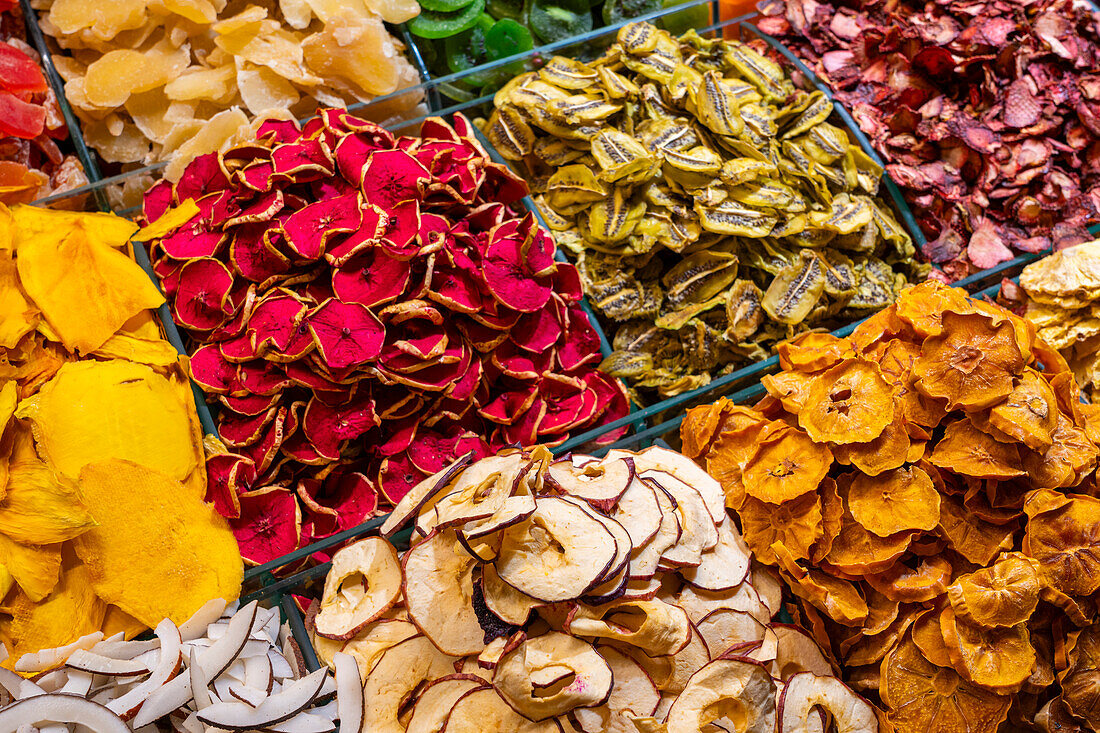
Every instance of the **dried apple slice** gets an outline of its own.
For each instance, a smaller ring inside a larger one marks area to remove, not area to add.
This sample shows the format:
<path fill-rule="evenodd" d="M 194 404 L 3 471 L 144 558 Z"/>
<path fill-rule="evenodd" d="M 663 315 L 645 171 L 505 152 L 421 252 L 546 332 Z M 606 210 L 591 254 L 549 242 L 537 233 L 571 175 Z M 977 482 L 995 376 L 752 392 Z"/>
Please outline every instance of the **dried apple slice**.
<path fill-rule="evenodd" d="M 432 681 L 418 696 L 406 728 L 406 733 L 439 733 L 443 728 L 456 703 L 467 694 L 475 690 L 489 687 L 485 680 L 473 675 L 454 674 Z M 342 727 L 345 722 L 341 719 Z"/>
<path fill-rule="evenodd" d="M 380 528 L 380 532 L 383 537 L 390 537 L 417 515 L 424 506 L 446 489 L 454 479 L 470 462 L 475 454 L 471 451 L 453 461 L 446 467 L 419 482 L 402 497 Z"/>
<path fill-rule="evenodd" d="M 675 603 L 684 609 L 693 623 L 697 623 L 713 611 L 720 609 L 727 609 L 747 612 L 763 624 L 770 620 L 770 612 L 761 600 L 755 588 L 748 582 L 744 582 L 734 588 L 723 591 L 710 591 L 689 586 L 682 588 L 677 597 Z"/>
<path fill-rule="evenodd" d="M 93 733 L 130 733 L 131 729 L 120 717 L 103 705 L 88 699 L 74 695 L 64 694 L 46 694 L 25 698 L 17 701 L 0 710 L 0 729 L 10 731 L 36 730 L 40 723 L 76 723 Z"/>
<path fill-rule="evenodd" d="M 625 527 L 615 520 L 599 512 L 583 501 L 570 497 L 563 497 L 577 505 L 606 528 L 616 543 L 616 555 L 598 583 L 601 585 L 621 574 L 629 561 L 633 547 L 630 536 Z M 601 594 L 597 588 L 593 588 L 591 592 L 595 594 Z"/>
<path fill-rule="evenodd" d="M 597 649 L 613 671 L 614 683 L 610 696 L 604 704 L 591 708 L 576 708 L 574 716 L 581 730 L 587 733 L 636 733 L 636 729 L 631 721 L 633 717 L 653 715 L 660 701 L 660 694 L 654 682 L 640 665 L 628 656 L 611 647 L 603 646 Z"/>
<path fill-rule="evenodd" d="M 368 675 L 386 651 L 404 641 L 419 635 L 419 629 L 410 621 L 398 619 L 380 619 L 366 630 L 362 631 L 354 638 L 346 642 L 341 651 L 357 659 L 361 678 L 365 682 Z"/>
<path fill-rule="evenodd" d="M 713 611 L 697 623 L 698 630 L 706 643 L 712 658 L 717 658 L 736 646 L 764 641 L 766 626 L 746 612 L 727 609 L 719 609 Z"/>
<path fill-rule="evenodd" d="M 422 509 L 416 521 L 417 530 L 426 535 L 436 528 L 445 528 L 491 517 L 504 506 L 504 502 L 512 495 L 514 484 L 524 465 L 523 453 L 514 453 L 507 455 L 489 457 L 476 462 L 463 471 L 449 490 L 438 494 L 434 502 Z"/>
<path fill-rule="evenodd" d="M 530 720 L 543 721 L 579 707 L 589 707 L 599 705 L 606 701 L 612 689 L 613 675 L 610 666 L 590 644 L 567 634 L 551 631 L 541 636 L 530 638 L 502 657 L 494 672 L 493 684 L 508 704 L 516 711 Z M 550 678 L 548 686 L 536 687 L 532 678 L 543 669 L 563 667 L 567 671 L 562 675 Z"/>
<path fill-rule="evenodd" d="M 660 529 L 662 518 L 661 508 L 654 489 L 635 477 L 608 515 L 624 526 L 630 536 L 632 547 L 636 549 L 645 545 L 655 538 Z"/>
<path fill-rule="evenodd" d="M 596 609 L 581 606 L 568 621 L 568 632 L 576 635 L 610 639 L 627 643 L 637 647 L 652 656 L 675 655 L 689 643 L 691 634 L 691 623 L 685 611 L 678 606 L 654 599 L 650 601 L 635 601 L 615 602 Z"/>
<path fill-rule="evenodd" d="M 701 467 L 685 455 L 660 446 L 654 446 L 638 453 L 616 449 L 609 451 L 606 457 L 629 457 L 633 460 L 636 473 L 640 474 L 650 470 L 659 470 L 671 474 L 696 490 L 703 499 L 715 524 L 721 524 L 726 518 L 725 496 L 720 484 Z"/>
<path fill-rule="evenodd" d="M 832 667 L 814 640 L 799 627 L 786 624 L 772 624 L 769 629 L 775 634 L 777 642 L 776 656 L 772 664 L 772 672 L 774 677 L 785 680 L 800 672 L 809 672 L 822 677 L 834 675 Z"/>
<path fill-rule="evenodd" d="M 700 565 L 703 552 L 716 546 L 718 542 L 718 530 L 700 494 L 691 486 L 671 474 L 658 470 L 648 470 L 639 474 L 642 479 L 666 491 L 676 503 L 676 508 L 682 531 L 678 541 L 661 556 L 663 562 L 674 567 L 688 567 Z"/>
<path fill-rule="evenodd" d="M 814 720 L 813 711 L 819 709 L 829 712 L 837 733 L 878 733 L 878 722 L 873 707 L 834 676 L 821 677 L 809 672 L 800 672 L 787 679 L 778 702 L 779 733 L 811 733 Z"/>
<path fill-rule="evenodd" d="M 738 587 L 747 577 L 750 569 L 751 559 L 749 549 L 731 522 L 727 521 L 717 526 L 718 542 L 712 549 L 702 554 L 699 565 L 682 569 L 681 574 L 685 581 L 691 585 L 711 591 L 723 591 Z"/>
<path fill-rule="evenodd" d="M 536 511 L 525 521 L 503 530 L 500 553 L 494 564 L 502 580 L 528 595 L 546 602 L 570 600 L 578 597 L 600 580 L 616 556 L 617 548 L 614 539 L 604 525 L 578 506 L 565 499 L 553 497 L 538 497 Z"/>
<path fill-rule="evenodd" d="M 772 733 L 776 730 L 775 684 L 763 666 L 746 660 L 732 658 L 714 660 L 693 675 L 670 709 L 666 721 L 667 733 L 698 733 L 715 721 L 724 718 L 738 721 L 737 733 Z"/>
<path fill-rule="evenodd" d="M 532 610 L 541 606 L 542 602 L 517 590 L 502 580 L 493 565 L 488 564 L 482 567 L 482 585 L 484 602 L 489 611 L 508 624 L 519 626 L 526 624 Z"/>
<path fill-rule="evenodd" d="M 477 562 L 460 545 L 453 530 L 436 530 L 426 538 L 412 547 L 405 555 L 402 561 L 403 580 L 401 587 L 410 619 L 440 651 L 451 656 L 478 655 L 485 647 L 484 634 L 472 604 L 474 588 L 474 572 Z"/>
<path fill-rule="evenodd" d="M 576 455 L 550 463 L 547 475 L 547 483 L 560 492 L 587 502 L 602 512 L 609 513 L 634 480 L 634 463 L 629 457 L 597 459 L 590 456 Z"/>
<path fill-rule="evenodd" d="M 406 733 L 405 727 L 399 722 L 399 714 L 410 697 L 422 684 L 454 673 L 453 658 L 440 653 L 426 637 L 418 636 L 399 643 L 386 651 L 371 671 L 364 686 L 364 696 L 366 700 L 362 730 L 378 733 Z"/>
<path fill-rule="evenodd" d="M 554 720 L 532 721 L 514 711 L 495 690 L 490 687 L 470 691 L 458 701 L 448 717 L 442 733 L 484 733 L 489 730 L 495 733 L 559 733 L 559 728 Z"/>
<path fill-rule="evenodd" d="M 695 625 L 691 623 L 689 642 L 684 648 L 669 658 L 672 663 L 672 672 L 668 679 L 658 685 L 663 692 L 678 695 L 684 690 L 690 678 L 699 670 L 710 661 L 711 656 L 705 641 Z"/>
<path fill-rule="evenodd" d="M 396 550 L 388 541 L 378 537 L 368 537 L 338 551 L 333 557 L 332 566 L 326 578 L 320 609 L 314 621 L 317 634 L 332 639 L 351 639 L 366 625 L 379 618 L 392 607 L 401 594 L 402 573 Z"/>
<path fill-rule="evenodd" d="M 529 495 L 517 495 L 506 498 L 500 508 L 491 516 L 484 519 L 469 522 L 459 529 L 460 540 L 465 540 L 464 544 L 487 537 L 527 518 L 533 513 L 536 507 L 534 497 Z"/>
<path fill-rule="evenodd" d="M 631 579 L 644 580 L 652 578 L 658 571 L 662 555 L 678 542 L 682 534 L 682 529 L 679 516 L 676 510 L 676 505 L 670 494 L 662 488 L 647 484 L 654 492 L 662 516 L 658 531 L 650 541 L 642 546 L 636 545 L 631 561 L 630 574 Z"/>

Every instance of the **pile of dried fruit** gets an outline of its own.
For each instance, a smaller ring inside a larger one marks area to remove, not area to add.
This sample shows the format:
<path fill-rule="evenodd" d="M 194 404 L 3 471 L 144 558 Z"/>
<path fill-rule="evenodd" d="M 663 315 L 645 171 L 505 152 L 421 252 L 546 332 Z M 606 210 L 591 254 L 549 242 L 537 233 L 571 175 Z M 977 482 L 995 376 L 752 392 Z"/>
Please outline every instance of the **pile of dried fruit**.
<path fill-rule="evenodd" d="M 951 281 L 1012 258 L 1017 252 L 1039 252 L 1088 240 L 1084 225 L 1100 221 L 1100 18 L 1085 1 L 1045 0 L 1024 3 L 941 0 L 937 2 L 859 3 L 857 8 L 826 0 L 768 0 L 759 28 L 783 41 L 832 87 L 838 100 L 846 105 L 888 163 L 887 171 L 903 189 L 929 241 L 923 252 Z"/>
<path fill-rule="evenodd" d="M 576 254 L 584 286 L 596 310 L 617 325 L 607 371 L 667 397 L 707 383 L 711 378 L 766 355 L 778 341 L 806 329 L 840 322 L 888 305 L 915 270 L 911 240 L 876 194 L 882 172 L 841 129 L 827 122 L 834 108 L 822 93 L 798 91 L 782 69 L 749 45 L 686 35 L 679 40 L 647 23 L 624 26 L 616 42 L 600 59 L 588 64 L 556 56 L 543 69 L 518 77 L 499 92 L 486 132 L 499 151 L 523 169 L 558 241 Z"/>
<path fill-rule="evenodd" d="M 365 729 L 379 733 L 422 731 L 526 733 L 666 731 L 672 733 L 731 730 L 789 733 L 812 730 L 819 711 L 834 718 L 840 731 L 877 732 L 878 724 L 872 707 L 838 681 L 817 646 L 796 627 L 771 623 L 780 603 L 778 582 L 767 572 L 751 566 L 751 556 L 726 513 L 719 484 L 683 455 L 658 447 L 635 453 L 613 449 L 604 459 L 578 455 L 554 461 L 542 446 L 527 452 L 512 449 L 474 463 L 462 458 L 408 492 L 381 528 L 385 537 L 412 523 L 416 538 L 402 559 L 386 539 L 372 536 L 336 553 L 319 604 L 312 605 L 306 622 L 320 658 L 329 662 L 340 652 L 357 659 L 366 687 Z"/>
<path fill-rule="evenodd" d="M 167 617 L 180 623 L 211 597 L 237 598 L 244 568 L 227 523 L 203 499 L 207 485 L 201 436 L 191 390 L 178 354 L 161 336 L 151 310 L 164 301 L 148 277 L 127 255 L 128 240 L 138 227 L 128 221 L 108 214 L 74 214 L 18 206 L 11 210 L 0 206 L 0 638 L 15 656 L 65 644 L 92 632 L 135 634 Z"/>
<path fill-rule="evenodd" d="M 167 618 L 156 626 L 154 639 L 127 642 L 120 634 L 104 639 L 102 632 L 88 635 L 69 645 L 24 656 L 13 663 L 15 671 L 35 678 L 32 682 L 0 667 L 0 729 L 7 731 L 43 729 L 58 733 L 76 730 L 98 733 L 126 733 L 132 730 L 268 730 L 325 733 L 335 730 L 334 719 L 349 720 L 362 704 L 358 673 L 352 678 L 353 684 L 343 683 L 339 672 L 335 685 L 325 669 L 309 674 L 299 668 L 286 627 L 280 628 L 278 609 L 259 609 L 255 601 L 238 610 L 227 609 L 225 601 L 216 598 L 178 626 Z M 335 693 L 341 688 L 336 702 L 317 704 Z"/>
<path fill-rule="evenodd" d="M 490 162 L 462 116 L 453 127 L 434 117 L 423 124 L 422 138 L 398 137 L 371 123 L 330 108 L 299 129 L 293 123 L 265 122 L 256 141 L 193 161 L 177 185 L 161 182 L 145 196 L 145 217 L 156 220 L 174 202 L 196 214 L 152 245 L 153 256 L 176 320 L 201 345 L 190 358 L 193 378 L 221 403 L 218 423 L 221 437 L 233 452 L 211 461 L 211 496 L 234 526 L 246 560 L 261 562 L 361 522 L 377 508 L 378 490 L 392 503 L 455 457 L 472 450 L 480 457 L 509 444 L 551 443 L 626 413 L 628 406 L 622 385 L 594 369 L 600 357 L 598 337 L 578 303 L 582 295 L 576 268 L 554 262 L 554 240 L 517 207 L 527 188 L 506 167 Z"/>
<path fill-rule="evenodd" d="M 1027 296 L 1025 316 L 1037 329 L 1038 336 L 1061 353 L 1068 363 L 1079 385 L 1088 391 L 1093 402 L 1100 396 L 1100 239 L 1062 250 L 1026 267 L 1020 275 L 1019 282 Z"/>
<path fill-rule="evenodd" d="M 38 54 L 27 42 L 23 15 L 18 5 L 0 3 L 0 204 L 28 203 L 40 198 L 84 185 L 88 182 L 82 167 L 75 157 L 63 153 L 57 142 L 68 138 L 68 132 L 57 101 L 40 68 Z M 78 205 L 81 201 L 72 201 L 69 205 Z"/>
<path fill-rule="evenodd" d="M 38 0 L 32 4 L 41 10 L 40 25 L 68 54 L 55 53 L 54 62 L 65 81 L 65 95 L 82 122 L 85 140 L 109 163 L 145 163 L 173 158 L 167 174 L 173 180 L 192 157 L 217 149 L 248 128 L 249 118 L 273 110 L 299 118 L 312 114 L 318 106 L 343 106 L 372 99 L 418 83 L 418 75 L 403 53 L 403 45 L 388 32 L 383 22 L 400 23 L 418 14 L 415 0 L 309 2 L 289 0 L 227 5 L 226 0 L 184 0 L 162 3 L 134 0 L 92 4 L 81 0 Z M 395 115 L 420 102 L 418 95 L 406 95 L 371 110 L 378 115 Z"/>
<path fill-rule="evenodd" d="M 1100 500 L 1092 496 L 1100 435 L 1098 408 L 1081 402 L 1079 390 L 1065 363 L 1026 321 L 993 304 L 969 299 L 964 292 L 932 281 L 904 291 L 895 304 L 863 323 L 849 339 L 809 333 L 779 347 L 782 371 L 763 380 L 770 394 L 752 410 L 725 402 L 690 410 L 681 430 L 685 453 L 698 459 L 722 484 L 727 504 L 737 511 L 746 541 L 759 560 L 775 565 L 798 600 L 799 618 L 842 664 L 852 685 L 876 692 L 898 732 L 993 731 L 1007 718 L 1018 725 L 1069 711 L 1094 729 L 1099 724 L 1091 686 L 1097 672 L 1094 637 L 1100 637 L 1095 600 L 1100 578 L 1094 557 Z"/>

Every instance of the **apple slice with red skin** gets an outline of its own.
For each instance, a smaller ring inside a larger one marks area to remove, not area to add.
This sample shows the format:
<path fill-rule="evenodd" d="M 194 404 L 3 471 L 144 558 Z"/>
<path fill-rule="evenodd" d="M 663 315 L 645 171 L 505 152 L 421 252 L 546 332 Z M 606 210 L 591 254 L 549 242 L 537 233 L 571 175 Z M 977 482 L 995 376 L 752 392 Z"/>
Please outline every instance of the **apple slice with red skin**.
<path fill-rule="evenodd" d="M 668 733 L 697 733 L 716 720 L 726 717 L 739 722 L 738 733 L 774 733 L 776 729 L 775 684 L 763 666 L 753 661 L 737 658 L 721 658 L 708 663 L 693 675 L 670 708 L 666 722 Z"/>
<path fill-rule="evenodd" d="M 567 634 L 552 631 L 540 636 L 529 638 L 501 658 L 494 671 L 493 684 L 507 703 L 517 712 L 530 720 L 543 721 L 577 708 L 600 705 L 608 698 L 613 684 L 613 674 L 607 663 L 589 643 Z M 547 686 L 537 688 L 535 684 L 541 670 L 554 669 L 553 673 L 542 680 Z M 557 667 L 568 670 L 563 676 L 558 676 Z"/>
<path fill-rule="evenodd" d="M 484 519 L 469 522 L 459 529 L 460 536 L 467 541 L 482 539 L 522 521 L 530 516 L 535 510 L 536 504 L 533 496 L 525 495 L 507 497 L 499 510 L 491 516 Z"/>
<path fill-rule="evenodd" d="M 717 658 L 727 653 L 730 649 L 742 644 L 762 642 L 766 627 L 747 612 L 721 608 L 711 612 L 697 623 L 697 627 L 705 642 L 712 658 Z"/>
<path fill-rule="evenodd" d="M 676 503 L 676 511 L 680 520 L 682 531 L 679 541 L 662 555 L 662 562 L 672 569 L 700 565 L 704 552 L 716 546 L 719 540 L 718 529 L 713 521 L 701 496 L 694 488 L 671 474 L 657 470 L 649 470 L 639 474 L 642 480 L 664 489 Z"/>
<path fill-rule="evenodd" d="M 825 710 L 830 714 L 838 733 L 878 733 L 878 720 L 873 707 L 836 677 L 820 677 L 810 672 L 800 672 L 787 679 L 778 703 L 779 733 L 813 733 L 810 723 L 812 713 L 816 710 Z"/>
<path fill-rule="evenodd" d="M 316 634 L 331 639 L 346 640 L 353 637 L 368 624 L 378 619 L 395 604 L 401 595 L 402 575 L 401 565 L 394 547 L 386 540 L 379 537 L 368 537 L 345 547 L 336 552 L 332 560 L 332 566 L 326 578 L 319 611 L 314 620 Z"/>
<path fill-rule="evenodd" d="M 636 474 L 641 474 L 649 470 L 658 470 L 669 473 L 696 490 L 702 497 L 715 524 L 720 524 L 726 520 L 725 495 L 720 484 L 695 462 L 681 453 L 657 446 L 653 446 L 637 453 L 614 448 L 607 453 L 607 458 L 620 457 L 629 457 L 633 460 Z"/>
<path fill-rule="evenodd" d="M 651 656 L 673 655 L 684 649 L 691 639 L 690 621 L 685 611 L 678 606 L 656 599 L 648 601 L 635 601 L 615 602 L 596 609 L 578 605 L 567 619 L 566 628 L 568 632 L 579 636 L 611 639 L 637 646 Z"/>
<path fill-rule="evenodd" d="M 411 489 L 397 504 L 380 528 L 380 534 L 387 538 L 393 535 L 418 514 L 422 508 L 440 494 L 473 459 L 474 453 L 470 451 L 439 471 L 425 478 Z"/>
<path fill-rule="evenodd" d="M 717 526 L 718 542 L 712 549 L 703 553 L 699 565 L 684 569 L 681 574 L 685 581 L 694 586 L 712 591 L 724 591 L 737 587 L 747 578 L 750 570 L 751 558 L 750 552 L 743 539 L 733 526 L 732 522 L 728 521 Z"/>
<path fill-rule="evenodd" d="M 693 622 L 697 623 L 713 611 L 720 609 L 727 609 L 747 612 L 763 625 L 770 621 L 770 612 L 760 599 L 752 585 L 746 581 L 732 589 L 719 591 L 711 591 L 686 585 L 679 591 L 675 602 L 685 610 Z"/>
<path fill-rule="evenodd" d="M 517 590 L 502 580 L 493 565 L 487 564 L 482 567 L 482 576 L 481 580 L 484 600 L 489 611 L 508 624 L 518 626 L 526 624 L 531 612 L 544 604 L 540 601 L 529 596 Z"/>
<path fill-rule="evenodd" d="M 573 711 L 573 716 L 584 733 L 637 733 L 631 721 L 632 717 L 653 715 L 660 701 L 660 694 L 654 682 L 640 665 L 628 656 L 611 647 L 601 646 L 596 648 L 611 668 L 614 678 L 614 685 L 607 701 L 602 705 L 591 708 L 578 708 Z"/>
<path fill-rule="evenodd" d="M 679 652 L 671 656 L 672 672 L 669 678 L 661 687 L 662 692 L 678 695 L 684 690 L 689 680 L 695 673 L 709 662 L 711 658 L 710 652 L 702 636 L 693 623 L 689 643 Z"/>
<path fill-rule="evenodd" d="M 365 682 L 368 675 L 387 650 L 406 640 L 420 635 L 419 629 L 410 621 L 398 619 L 379 619 L 353 639 L 347 641 L 341 651 L 354 657 L 358 664 L 361 678 Z"/>
<path fill-rule="evenodd" d="M 616 553 L 610 565 L 601 578 L 587 591 L 595 595 L 605 594 L 609 591 L 597 592 L 595 588 L 604 585 L 610 580 L 617 578 L 622 572 L 629 561 L 633 546 L 628 532 L 619 522 L 601 513 L 581 500 L 570 497 L 563 497 L 566 501 L 571 501 L 602 524 L 610 533 L 616 544 Z"/>
<path fill-rule="evenodd" d="M 491 686 L 470 691 L 456 703 L 442 729 L 443 733 L 536 733 L 559 733 L 559 728 L 552 719 L 539 722 L 532 721 L 514 711 Z"/>
<path fill-rule="evenodd" d="M 28 697 L 14 702 L 0 710 L 0 730 L 15 731 L 35 729 L 44 723 L 75 723 L 91 733 L 132 733 L 132 729 L 117 715 L 105 706 L 81 696 L 62 693 L 53 693 Z"/>
<path fill-rule="evenodd" d="M 478 562 L 464 550 L 451 529 L 437 530 L 405 552 L 402 562 L 402 591 L 410 619 L 442 653 L 458 657 L 478 654 L 485 648 L 484 633 L 472 604 L 474 588 L 474 570 Z"/>
<path fill-rule="evenodd" d="M 641 547 L 635 545 L 630 564 L 630 578 L 637 580 L 649 580 L 658 572 L 663 554 L 678 543 L 682 533 L 682 529 L 675 502 L 667 491 L 652 484 L 646 483 L 654 492 L 661 515 L 661 521 L 657 532 L 651 540 Z"/>
<path fill-rule="evenodd" d="M 771 670 L 774 677 L 785 680 L 800 672 L 810 672 L 819 676 L 826 677 L 834 675 L 833 667 L 822 652 L 820 648 L 810 635 L 799 627 L 787 624 L 772 624 L 770 628 L 776 636 L 777 644 L 776 654 Z"/>
<path fill-rule="evenodd" d="M 555 461 L 549 465 L 546 478 L 547 484 L 561 493 L 585 501 L 604 513 L 610 513 L 622 495 L 626 492 L 634 478 L 634 464 L 630 458 L 606 458 L 601 460 L 588 456 L 574 456 Z"/>
<path fill-rule="evenodd" d="M 494 456 L 480 460 L 465 468 L 447 490 L 436 495 L 430 503 L 421 509 L 416 520 L 416 527 L 421 534 L 426 535 L 436 528 L 448 528 L 491 517 L 504 506 L 505 501 L 511 496 L 516 479 L 525 464 L 521 452 L 502 456 Z"/>
<path fill-rule="evenodd" d="M 635 477 L 608 515 L 625 527 L 630 537 L 632 548 L 639 548 L 652 541 L 659 531 L 662 519 L 661 508 L 654 490 L 651 486 Z"/>
<path fill-rule="evenodd" d="M 616 542 L 605 526 L 583 509 L 566 499 L 555 497 L 538 497 L 536 511 L 526 520 L 503 530 L 500 552 L 494 564 L 502 580 L 527 595 L 545 602 L 565 601 L 577 598 L 601 578 L 617 555 Z"/>
<path fill-rule="evenodd" d="M 440 733 L 456 703 L 468 693 L 474 690 L 490 687 L 486 681 L 474 675 L 454 674 L 437 679 L 428 684 L 417 697 L 405 733 Z"/>
<path fill-rule="evenodd" d="M 368 676 L 364 689 L 366 704 L 362 729 L 371 733 L 406 733 L 405 727 L 399 721 L 399 714 L 411 695 L 423 684 L 454 673 L 455 658 L 442 654 L 425 636 L 417 636 L 404 641 L 388 649 L 381 657 Z"/>

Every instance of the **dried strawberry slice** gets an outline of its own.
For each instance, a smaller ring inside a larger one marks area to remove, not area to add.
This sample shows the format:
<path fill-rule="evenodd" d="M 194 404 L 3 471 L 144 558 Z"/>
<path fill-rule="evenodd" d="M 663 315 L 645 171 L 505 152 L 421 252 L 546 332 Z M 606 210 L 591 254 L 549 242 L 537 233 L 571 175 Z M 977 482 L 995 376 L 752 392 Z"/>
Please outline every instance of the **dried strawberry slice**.
<path fill-rule="evenodd" d="M 374 247 L 353 258 L 333 273 L 332 280 L 333 291 L 340 300 L 346 303 L 354 303 L 370 308 L 386 304 L 399 298 L 408 286 L 412 272 L 410 262 L 393 258 L 382 248 Z"/>
<path fill-rule="evenodd" d="M 229 521 L 237 541 L 242 556 L 248 564 L 259 565 L 294 551 L 298 546 L 301 524 L 300 508 L 294 494 L 280 487 L 270 487 L 239 496 L 240 517 Z"/>
<path fill-rule="evenodd" d="M 228 295 L 233 285 L 233 275 L 223 263 L 213 258 L 190 259 L 180 270 L 173 303 L 173 314 L 177 322 L 186 328 L 198 331 L 209 331 L 219 326 L 233 314 Z"/>
<path fill-rule="evenodd" d="M 361 365 L 377 357 L 381 351 L 385 338 L 385 327 L 371 311 L 358 303 L 346 303 L 331 297 L 308 314 L 307 321 L 315 339 L 319 353 L 327 366 L 333 369 L 345 369 Z"/>

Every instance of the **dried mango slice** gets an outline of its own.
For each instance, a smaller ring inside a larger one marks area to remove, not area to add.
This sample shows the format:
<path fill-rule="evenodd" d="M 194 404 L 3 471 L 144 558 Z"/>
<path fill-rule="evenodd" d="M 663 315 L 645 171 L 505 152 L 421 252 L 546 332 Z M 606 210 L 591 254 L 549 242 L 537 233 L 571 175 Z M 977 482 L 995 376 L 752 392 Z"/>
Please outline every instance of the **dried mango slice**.
<path fill-rule="evenodd" d="M 83 636 L 100 630 L 106 611 L 106 604 L 98 598 L 93 588 L 91 574 L 86 566 L 67 561 L 58 583 L 47 597 L 36 601 L 18 590 L 10 606 L 13 618 L 8 630 L 13 647 L 9 664 L 24 654 L 68 644 Z"/>
<path fill-rule="evenodd" d="M 899 733 L 995 733 L 1007 714 L 1012 698 L 986 691 L 961 678 L 954 670 L 934 665 L 923 656 L 909 634 L 883 660 L 880 693 L 887 708 L 887 718 Z"/>
<path fill-rule="evenodd" d="M 935 447 L 929 459 L 933 465 L 962 475 L 986 479 L 1006 479 L 1025 475 L 1017 445 L 1000 442 L 978 429 L 968 419 L 960 419 L 948 425 L 943 438 Z"/>
<path fill-rule="evenodd" d="M 139 266 L 124 254 L 104 244 L 80 226 L 64 230 L 58 221 L 52 233 L 37 237 L 21 237 L 18 246 L 18 272 L 23 287 L 68 349 L 85 354 L 97 349 L 130 318 L 146 309 L 155 309 L 164 302 L 164 298 Z"/>
<path fill-rule="evenodd" d="M 1024 510 L 1028 517 L 1022 548 L 1024 553 L 1037 561 L 1045 583 L 1072 596 L 1088 596 L 1100 588 L 1100 559 L 1095 552 L 1095 533 L 1100 524 L 1100 498 L 1076 494 L 1065 496 L 1048 489 L 1030 492 L 1024 504 Z"/>
<path fill-rule="evenodd" d="M 186 46 L 175 49 L 165 45 L 144 52 L 128 49 L 111 50 L 90 64 L 86 70 L 83 85 L 86 99 L 90 104 L 103 108 L 117 107 L 125 103 L 130 96 L 162 87 L 187 67 L 190 60 L 190 48 Z"/>
<path fill-rule="evenodd" d="M 854 520 L 871 532 L 881 537 L 885 537 L 908 530 L 932 530 L 939 524 L 940 496 L 928 474 L 919 467 L 897 468 L 874 477 L 859 473 L 853 479 L 848 496 L 848 506 Z"/>
<path fill-rule="evenodd" d="M 0 535 L 0 563 L 12 576 L 17 584 L 31 601 L 38 602 L 47 596 L 57 584 L 61 567 L 61 545 L 49 545 L 37 546 L 20 544 L 4 535 Z"/>
<path fill-rule="evenodd" d="M 20 461 L 10 465 L 6 492 L 0 504 L 0 532 L 9 538 L 27 545 L 45 545 L 59 543 L 75 538 L 93 526 L 92 518 L 76 490 L 68 481 L 57 477 L 44 463 L 37 461 Z"/>
<path fill-rule="evenodd" d="M 129 461 L 113 460 L 86 465 L 80 474 L 79 485 L 98 525 L 73 541 L 76 553 L 87 566 L 97 595 L 152 628 L 164 617 L 181 624 L 209 599 L 220 597 L 230 601 L 238 597 L 244 569 L 234 537 L 223 517 L 168 476 Z"/>
<path fill-rule="evenodd" d="M 20 284 L 15 260 L 0 258 L 0 348 L 14 348 L 21 338 L 37 326 L 40 318 L 38 309 L 29 299 Z"/>
<path fill-rule="evenodd" d="M 779 504 L 795 498 L 815 489 L 828 472 L 832 462 L 832 456 L 826 446 L 816 443 L 803 432 L 784 426 L 767 436 L 744 466 L 742 478 L 747 495 L 772 504 Z"/>
<path fill-rule="evenodd" d="M 955 613 L 961 620 L 984 627 L 1002 627 L 1013 626 L 1025 622 L 1031 615 L 1039 602 L 1040 579 L 1032 560 L 1019 554 L 1010 554 L 991 566 L 957 578 L 947 590 L 948 598 Z"/>
<path fill-rule="evenodd" d="M 917 389 L 928 396 L 947 400 L 950 408 L 979 409 L 996 403 L 1012 391 L 1014 378 L 1021 374 L 1027 361 L 1021 350 L 1012 321 L 1008 319 L 997 321 L 991 316 L 977 313 L 959 314 L 948 311 L 942 317 L 943 332 L 925 339 L 922 355 L 913 366 Z"/>
<path fill-rule="evenodd" d="M 108 605 L 102 624 L 102 631 L 105 637 L 109 637 L 121 632 L 125 639 L 129 640 L 147 630 L 149 627 L 114 605 Z"/>
<path fill-rule="evenodd" d="M 958 619 L 953 609 L 949 607 L 941 611 L 940 620 L 941 630 L 954 668 L 973 683 L 991 691 L 1008 694 L 1018 691 L 1034 669 L 1037 657 L 1026 625 L 1022 623 L 1009 627 L 984 628 Z"/>
<path fill-rule="evenodd" d="M 758 559 L 768 563 L 776 563 L 776 557 L 770 546 L 777 542 L 785 546 L 796 560 L 809 558 L 811 546 L 823 535 L 821 505 L 817 492 L 811 491 L 803 496 L 776 506 L 748 496 L 737 512 L 742 520 L 743 537 Z"/>
<path fill-rule="evenodd" d="M 201 463 L 201 434 L 191 416 L 193 407 L 181 400 L 178 392 L 170 381 L 146 365 L 114 360 L 106 362 L 88 361 L 65 364 L 37 395 L 22 401 L 16 416 L 32 420 L 41 450 L 54 470 L 64 476 L 75 478 L 86 464 L 113 458 L 128 459 L 183 480 Z"/>
<path fill-rule="evenodd" d="M 891 420 L 893 400 L 891 389 L 875 364 L 862 360 L 849 360 L 833 367 L 814 378 L 807 391 L 805 405 L 798 415 L 799 425 L 818 443 L 830 442 L 840 444 L 869 442 L 880 435 Z"/>

